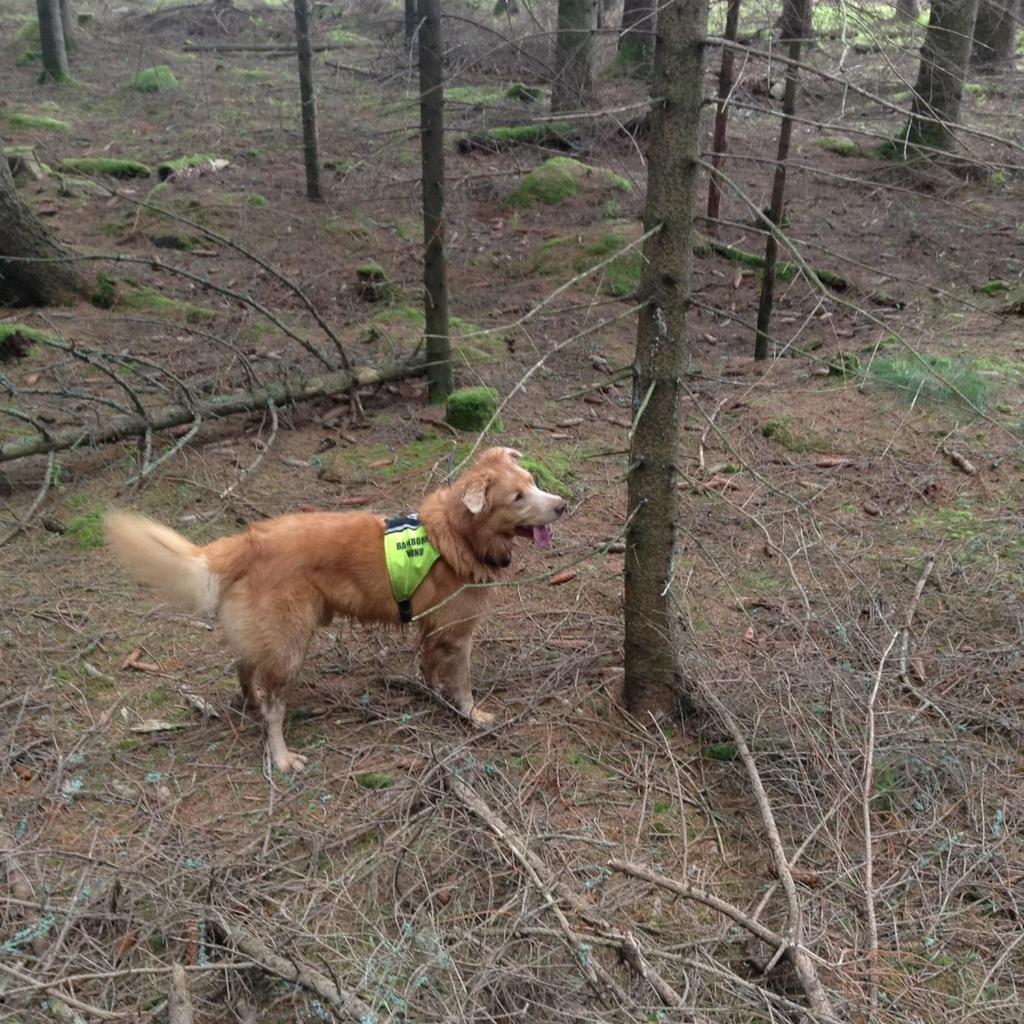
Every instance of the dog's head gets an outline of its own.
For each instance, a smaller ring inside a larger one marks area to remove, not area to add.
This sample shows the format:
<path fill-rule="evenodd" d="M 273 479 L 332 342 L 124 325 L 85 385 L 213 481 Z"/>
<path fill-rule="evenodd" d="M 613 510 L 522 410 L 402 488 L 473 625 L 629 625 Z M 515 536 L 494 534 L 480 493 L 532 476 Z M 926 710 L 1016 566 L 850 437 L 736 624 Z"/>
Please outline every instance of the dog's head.
<path fill-rule="evenodd" d="M 566 511 L 566 501 L 558 495 L 541 490 L 530 473 L 516 462 L 522 453 L 507 447 L 495 447 L 482 452 L 454 486 L 455 497 L 469 516 L 476 534 L 510 541 L 514 537 L 528 537 L 539 547 L 549 547 L 552 539 L 551 524 Z"/>

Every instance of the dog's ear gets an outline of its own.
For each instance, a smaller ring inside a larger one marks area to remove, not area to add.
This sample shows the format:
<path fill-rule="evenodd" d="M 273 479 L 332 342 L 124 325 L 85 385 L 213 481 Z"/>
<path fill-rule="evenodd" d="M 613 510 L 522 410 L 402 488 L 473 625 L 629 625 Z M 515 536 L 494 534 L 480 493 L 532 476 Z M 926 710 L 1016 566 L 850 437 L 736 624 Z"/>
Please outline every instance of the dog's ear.
<path fill-rule="evenodd" d="M 472 515 L 476 515 L 483 511 L 487 503 L 487 490 L 491 480 L 487 477 L 479 476 L 469 481 L 462 495 L 462 502 Z"/>

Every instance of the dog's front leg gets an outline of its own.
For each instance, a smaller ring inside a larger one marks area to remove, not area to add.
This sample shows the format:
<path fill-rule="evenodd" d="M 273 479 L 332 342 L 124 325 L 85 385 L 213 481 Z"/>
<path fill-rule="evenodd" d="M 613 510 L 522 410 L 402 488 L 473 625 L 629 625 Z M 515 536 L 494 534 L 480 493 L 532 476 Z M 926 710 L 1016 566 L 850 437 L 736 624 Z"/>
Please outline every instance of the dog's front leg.
<path fill-rule="evenodd" d="M 470 660 L 473 636 L 473 622 L 463 622 L 456 626 L 425 628 L 422 637 L 421 660 L 424 676 L 431 687 L 449 700 L 461 714 L 478 726 L 490 725 L 494 720 L 494 716 L 476 706 L 473 698 L 470 671 Z"/>

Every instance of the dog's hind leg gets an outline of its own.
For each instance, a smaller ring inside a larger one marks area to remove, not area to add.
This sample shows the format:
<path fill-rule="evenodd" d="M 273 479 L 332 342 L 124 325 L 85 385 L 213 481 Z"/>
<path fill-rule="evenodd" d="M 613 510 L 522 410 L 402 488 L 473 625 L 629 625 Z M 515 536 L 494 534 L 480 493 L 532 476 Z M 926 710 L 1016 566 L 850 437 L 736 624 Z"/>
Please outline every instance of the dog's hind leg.
<path fill-rule="evenodd" d="M 278 693 L 271 692 L 262 704 L 261 708 L 266 728 L 266 740 L 270 754 L 276 768 L 283 773 L 298 773 L 305 769 L 308 758 L 290 750 L 287 746 L 284 738 L 283 727 L 285 712 L 285 702 Z"/>
<path fill-rule="evenodd" d="M 259 697 L 255 690 L 254 683 L 255 666 L 244 658 L 240 658 L 237 663 L 236 668 L 240 691 L 240 707 L 244 709 L 254 709 L 259 707 L 260 703 Z"/>

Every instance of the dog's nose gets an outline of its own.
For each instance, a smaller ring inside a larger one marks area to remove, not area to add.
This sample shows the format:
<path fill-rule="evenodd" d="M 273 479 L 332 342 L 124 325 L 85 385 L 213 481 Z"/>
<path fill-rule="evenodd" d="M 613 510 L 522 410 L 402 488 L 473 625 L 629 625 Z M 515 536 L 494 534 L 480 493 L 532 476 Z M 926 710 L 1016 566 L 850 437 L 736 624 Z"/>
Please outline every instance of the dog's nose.
<path fill-rule="evenodd" d="M 563 499 L 559 499 L 557 504 L 554 507 L 554 509 L 556 516 L 561 517 L 567 509 L 567 502 Z"/>

